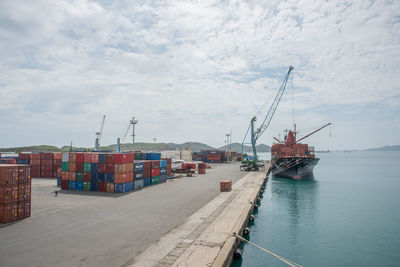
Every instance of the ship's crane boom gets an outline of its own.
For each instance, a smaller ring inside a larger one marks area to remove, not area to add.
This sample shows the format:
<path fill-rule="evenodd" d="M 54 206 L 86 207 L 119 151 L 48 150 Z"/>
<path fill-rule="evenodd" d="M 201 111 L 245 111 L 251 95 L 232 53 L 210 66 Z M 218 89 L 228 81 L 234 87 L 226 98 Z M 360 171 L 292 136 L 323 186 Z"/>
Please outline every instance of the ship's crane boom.
<path fill-rule="evenodd" d="M 99 151 L 98 150 L 100 146 L 100 143 L 103 131 L 106 115 L 103 115 L 102 123 L 101 124 L 100 131 L 98 132 L 96 132 L 95 149 L 95 151 Z"/>
<path fill-rule="evenodd" d="M 332 124 L 333 123 L 329 123 L 325 125 L 310 133 L 296 141 L 296 143 L 298 143 L 308 137 L 319 131 L 328 126 Z"/>
<path fill-rule="evenodd" d="M 244 140 L 245 140 L 248 133 L 249 129 L 251 130 L 251 142 L 253 154 L 254 157 L 257 158 L 256 143 L 257 141 L 260 137 L 266 130 L 269 126 L 272 119 L 279 103 L 286 88 L 287 83 L 291 72 L 294 69 L 291 65 L 279 89 L 269 110 L 260 127 L 255 130 L 255 121 L 258 119 L 254 116 L 251 120 L 250 125 L 243 140 L 242 146 L 243 148 Z"/>

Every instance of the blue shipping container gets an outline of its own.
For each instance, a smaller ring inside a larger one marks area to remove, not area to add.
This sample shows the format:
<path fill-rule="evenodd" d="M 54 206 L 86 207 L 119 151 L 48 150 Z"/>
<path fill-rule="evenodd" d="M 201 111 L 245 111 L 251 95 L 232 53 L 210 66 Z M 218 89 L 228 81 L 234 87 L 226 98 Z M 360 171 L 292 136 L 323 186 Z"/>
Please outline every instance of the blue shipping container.
<path fill-rule="evenodd" d="M 61 178 L 57 178 L 57 186 L 60 187 L 61 185 Z"/>
<path fill-rule="evenodd" d="M 164 168 L 165 167 L 166 169 L 167 165 L 167 161 L 165 160 L 160 160 L 160 168 Z"/>
<path fill-rule="evenodd" d="M 99 163 L 106 163 L 106 154 L 99 154 Z"/>
<path fill-rule="evenodd" d="M 134 165 L 134 171 L 136 172 L 145 170 L 144 169 L 144 163 L 142 162 L 135 162 Z"/>
<path fill-rule="evenodd" d="M 75 190 L 75 181 L 69 181 L 68 184 L 68 189 L 71 190 Z"/>
<path fill-rule="evenodd" d="M 105 174 L 106 182 L 110 183 L 114 183 L 114 174 L 112 173 L 107 173 Z"/>
<path fill-rule="evenodd" d="M 96 182 L 91 182 L 90 187 L 90 191 L 98 191 L 98 183 Z"/>
<path fill-rule="evenodd" d="M 91 163 L 91 173 L 97 173 L 98 171 L 98 163 Z"/>
<path fill-rule="evenodd" d="M 143 178 L 144 187 L 149 186 L 151 183 L 151 178 Z"/>
<path fill-rule="evenodd" d="M 167 168 L 165 167 L 161 168 L 160 169 L 160 175 L 166 175 L 167 173 Z"/>
<path fill-rule="evenodd" d="M 98 173 L 98 181 L 101 182 L 106 182 L 105 173 Z"/>
<path fill-rule="evenodd" d="M 79 190 L 82 191 L 83 189 L 83 182 L 75 182 L 75 190 Z"/>
<path fill-rule="evenodd" d="M 143 171 L 138 173 L 136 172 L 134 173 L 134 177 L 135 179 L 139 179 L 143 178 L 144 174 Z"/>

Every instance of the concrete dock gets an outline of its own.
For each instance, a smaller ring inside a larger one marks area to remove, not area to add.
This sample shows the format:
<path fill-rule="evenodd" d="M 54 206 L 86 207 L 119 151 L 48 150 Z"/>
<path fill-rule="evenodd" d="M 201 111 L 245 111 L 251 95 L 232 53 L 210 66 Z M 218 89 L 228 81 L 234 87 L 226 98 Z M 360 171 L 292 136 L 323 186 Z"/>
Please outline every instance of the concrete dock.
<path fill-rule="evenodd" d="M 185 221 L 185 223 L 174 229 L 160 239 L 159 241 L 148 248 L 140 255 L 134 258 L 128 266 L 230 266 L 234 250 L 237 246 L 236 238 L 231 235 L 235 233 L 241 234 L 247 223 L 262 185 L 266 177 L 267 172 L 259 172 L 251 172 L 238 181 L 234 184 L 231 192 L 223 192 Z M 268 170 L 269 166 L 268 164 L 265 169 Z"/>
<path fill-rule="evenodd" d="M 186 241 L 197 239 L 212 230 L 206 225 L 214 217 L 218 217 L 220 213 L 227 217 L 232 216 L 223 211 L 222 206 L 214 206 L 208 203 L 215 198 L 223 205 L 233 205 L 228 201 L 248 201 L 235 192 L 239 185 L 244 184 L 244 180 L 233 186 L 234 192 L 219 194 L 219 181 L 227 179 L 231 179 L 234 183 L 247 174 L 239 170 L 239 163 L 229 163 L 227 164 L 212 164 L 212 169 L 208 169 L 206 174 L 174 179 L 162 184 L 146 188 L 140 191 L 127 194 L 116 194 L 96 192 L 68 191 L 60 192 L 56 198 L 53 192 L 57 189 L 55 180 L 45 179 L 34 179 L 32 183 L 32 217 L 13 223 L 0 225 L 0 266 L 124 266 L 132 264 L 153 243 L 162 241 L 165 234 L 182 233 L 176 230 L 190 217 L 190 221 L 197 221 L 196 232 L 191 228 L 187 229 Z M 166 256 L 178 245 L 171 243 L 171 249 L 164 247 Z M 200 209 L 204 214 L 199 217 L 192 215 Z M 213 224 L 216 230 L 226 227 Z M 212 241 L 221 243 L 222 237 Z"/>

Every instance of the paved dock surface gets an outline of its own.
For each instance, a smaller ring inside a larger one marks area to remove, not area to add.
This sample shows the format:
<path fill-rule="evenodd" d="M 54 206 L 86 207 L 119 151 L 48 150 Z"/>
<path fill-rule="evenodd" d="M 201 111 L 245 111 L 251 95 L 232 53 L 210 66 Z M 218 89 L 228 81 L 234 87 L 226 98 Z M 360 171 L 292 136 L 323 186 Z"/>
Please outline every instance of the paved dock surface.
<path fill-rule="evenodd" d="M 231 257 L 236 244 L 235 238 L 231 233 L 236 233 L 240 234 L 246 225 L 261 187 L 266 176 L 266 172 L 251 172 L 235 183 L 231 192 L 225 192 L 220 194 L 213 200 L 187 219 L 185 223 L 171 231 L 141 254 L 133 259 L 129 266 L 229 266 L 232 258 Z"/>
<path fill-rule="evenodd" d="M 207 169 L 207 174 L 170 180 L 165 183 L 127 194 L 115 194 L 95 192 L 86 192 L 68 191 L 60 192 L 56 198 L 52 192 L 56 189 L 55 180 L 45 179 L 34 179 L 32 189 L 32 217 L 24 220 L 9 224 L 0 224 L 0 266 L 122 266 L 131 263 L 133 258 L 138 255 L 168 232 L 180 225 L 190 216 L 219 195 L 219 181 L 227 179 L 232 179 L 234 183 L 246 174 L 239 171 L 239 163 L 213 164 L 211 169 Z"/>

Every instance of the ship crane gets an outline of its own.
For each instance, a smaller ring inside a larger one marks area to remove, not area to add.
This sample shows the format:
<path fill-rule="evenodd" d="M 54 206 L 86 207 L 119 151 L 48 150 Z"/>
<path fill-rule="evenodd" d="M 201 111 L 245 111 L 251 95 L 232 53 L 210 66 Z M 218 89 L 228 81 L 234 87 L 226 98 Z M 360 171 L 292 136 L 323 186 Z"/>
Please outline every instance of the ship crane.
<path fill-rule="evenodd" d="M 121 140 L 121 138 L 117 138 L 117 153 L 120 153 L 120 144 L 124 142 L 129 132 L 132 125 L 130 121 L 129 124 L 122 138 Z"/>
<path fill-rule="evenodd" d="M 257 164 L 257 156 L 256 145 L 257 141 L 261 136 L 265 132 L 269 126 L 272 119 L 279 103 L 286 88 L 287 83 L 291 72 L 294 69 L 291 65 L 278 91 L 270 108 L 267 113 L 267 114 L 259 128 L 255 129 L 255 121 L 257 120 L 256 115 L 252 118 L 242 143 L 242 160 L 243 158 L 243 146 L 249 132 L 250 130 L 251 145 L 252 147 L 253 157 L 246 160 L 243 160 L 242 164 L 241 169 L 248 170 L 258 170 L 259 166 Z"/>
<path fill-rule="evenodd" d="M 103 115 L 102 123 L 101 124 L 100 131 L 98 132 L 96 132 L 95 147 L 95 151 L 98 151 L 100 146 L 100 143 L 103 131 L 106 115 Z"/>
<path fill-rule="evenodd" d="M 296 144 L 308 137 L 319 131 L 328 126 L 332 124 L 333 123 L 329 123 L 325 124 L 325 125 L 310 133 L 296 141 L 295 142 Z"/>

